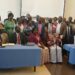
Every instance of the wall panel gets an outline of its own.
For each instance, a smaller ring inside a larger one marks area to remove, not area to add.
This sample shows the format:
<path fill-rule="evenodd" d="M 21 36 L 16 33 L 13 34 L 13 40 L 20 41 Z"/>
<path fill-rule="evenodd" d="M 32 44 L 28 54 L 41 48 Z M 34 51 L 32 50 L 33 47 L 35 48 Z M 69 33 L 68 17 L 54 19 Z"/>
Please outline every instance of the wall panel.
<path fill-rule="evenodd" d="M 22 15 L 24 15 L 28 13 L 29 13 L 33 16 L 40 15 L 41 16 L 50 17 L 59 16 L 63 16 L 64 4 L 64 0 L 22 0 Z"/>
<path fill-rule="evenodd" d="M 9 11 L 12 11 L 14 14 L 15 18 L 19 16 L 20 16 L 20 0 L 0 0 L 0 14 L 2 18 L 2 20 L 6 18 Z"/>

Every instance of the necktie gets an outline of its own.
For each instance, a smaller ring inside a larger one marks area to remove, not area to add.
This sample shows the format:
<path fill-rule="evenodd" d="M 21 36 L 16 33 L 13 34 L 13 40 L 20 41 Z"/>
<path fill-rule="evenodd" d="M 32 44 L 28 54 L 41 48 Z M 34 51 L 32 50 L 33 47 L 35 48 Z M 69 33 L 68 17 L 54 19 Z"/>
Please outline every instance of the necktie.
<path fill-rule="evenodd" d="M 17 44 L 20 44 L 21 43 L 20 38 L 20 34 L 18 34 L 17 37 Z"/>

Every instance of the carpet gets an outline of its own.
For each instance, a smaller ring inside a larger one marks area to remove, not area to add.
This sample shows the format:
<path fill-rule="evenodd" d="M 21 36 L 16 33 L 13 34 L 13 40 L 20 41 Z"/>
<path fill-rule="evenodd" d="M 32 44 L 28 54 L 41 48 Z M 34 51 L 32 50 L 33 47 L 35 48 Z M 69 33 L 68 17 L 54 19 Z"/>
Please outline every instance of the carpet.
<path fill-rule="evenodd" d="M 28 68 L 20 68 L 16 69 L 4 70 L 0 70 L 0 75 L 51 75 L 49 71 L 48 70 L 45 65 L 41 66 L 40 66 L 36 68 L 36 72 L 34 72 L 34 68 L 32 67 L 28 67 L 30 68 L 26 67 Z"/>

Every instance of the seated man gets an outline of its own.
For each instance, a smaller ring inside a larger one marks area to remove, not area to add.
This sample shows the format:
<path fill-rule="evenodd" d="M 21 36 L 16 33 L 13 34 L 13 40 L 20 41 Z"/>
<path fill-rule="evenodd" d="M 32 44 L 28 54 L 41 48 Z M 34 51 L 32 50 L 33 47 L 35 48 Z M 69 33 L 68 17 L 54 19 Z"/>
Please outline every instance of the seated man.
<path fill-rule="evenodd" d="M 14 31 L 13 36 L 12 40 L 13 38 L 13 43 L 18 44 L 22 44 L 23 45 L 27 42 L 26 39 L 26 38 L 23 32 L 20 32 L 20 30 L 19 26 L 16 26 L 15 29 L 15 33 Z"/>
<path fill-rule="evenodd" d="M 16 26 L 15 28 L 15 32 L 10 34 L 12 35 L 9 36 L 9 43 L 22 44 L 23 45 L 27 42 L 26 39 L 26 38 L 23 32 L 20 32 L 20 30 L 19 26 Z M 11 36 L 11 37 L 10 38 L 10 36 Z"/>

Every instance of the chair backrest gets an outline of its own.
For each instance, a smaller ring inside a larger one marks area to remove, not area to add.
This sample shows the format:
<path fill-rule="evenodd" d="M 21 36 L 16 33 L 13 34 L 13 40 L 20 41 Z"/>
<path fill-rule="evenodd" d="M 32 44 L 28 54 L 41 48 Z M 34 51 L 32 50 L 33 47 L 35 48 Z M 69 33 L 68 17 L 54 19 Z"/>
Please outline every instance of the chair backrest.
<path fill-rule="evenodd" d="M 7 33 L 3 33 L 1 34 L 2 40 L 2 44 L 8 43 L 8 34 Z"/>

